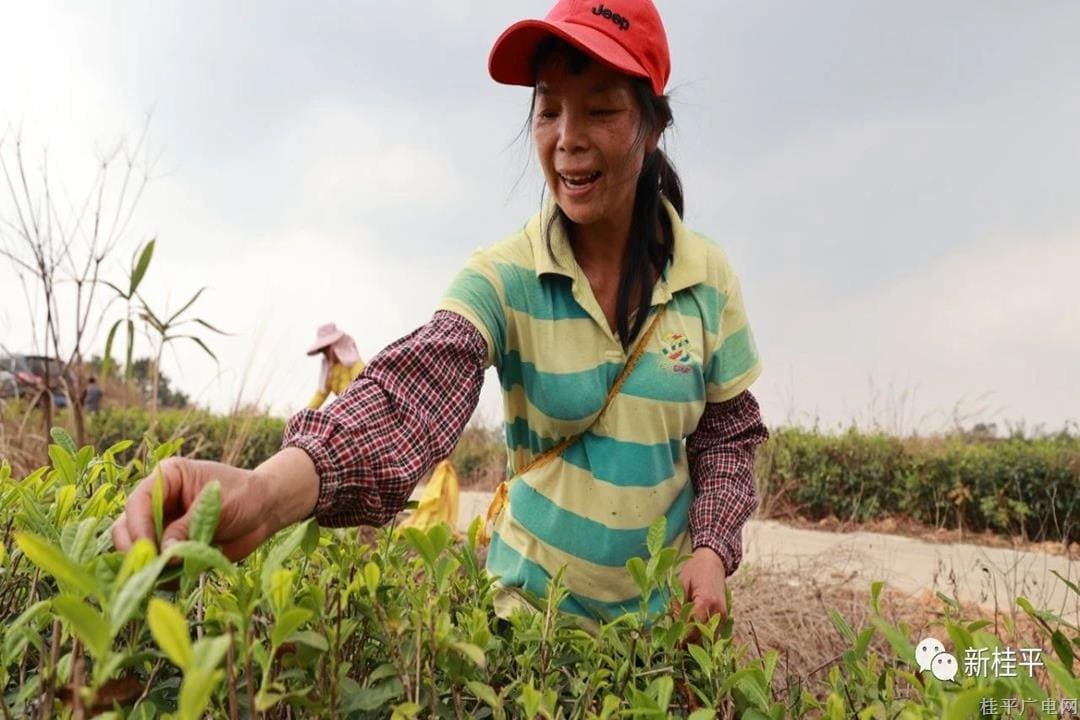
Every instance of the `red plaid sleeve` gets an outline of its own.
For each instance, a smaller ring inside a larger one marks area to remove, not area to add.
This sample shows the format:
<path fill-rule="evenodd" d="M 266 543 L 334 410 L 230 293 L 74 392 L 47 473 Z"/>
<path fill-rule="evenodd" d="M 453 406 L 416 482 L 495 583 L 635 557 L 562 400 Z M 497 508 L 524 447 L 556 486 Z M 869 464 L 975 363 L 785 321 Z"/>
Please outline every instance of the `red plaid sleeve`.
<path fill-rule="evenodd" d="M 439 310 L 427 324 L 395 342 L 374 357 L 343 395 L 321 410 L 301 410 L 288 421 L 281 447 L 300 447 L 312 458 L 321 481 L 315 516 L 322 526 L 383 525 L 400 512 L 418 481 L 451 452 L 479 400 L 487 350 L 484 338 L 470 322 L 455 313 Z"/>
<path fill-rule="evenodd" d="M 707 547 L 715 551 L 723 561 L 728 575 L 736 570 L 742 559 L 742 529 L 758 504 L 753 468 L 756 447 L 768 439 L 768 431 L 762 420 L 758 403 L 748 390 L 731 399 L 717 403 L 708 403 L 696 430 L 687 438 L 687 453 L 695 495 L 690 511 L 689 523 L 693 548 Z"/>

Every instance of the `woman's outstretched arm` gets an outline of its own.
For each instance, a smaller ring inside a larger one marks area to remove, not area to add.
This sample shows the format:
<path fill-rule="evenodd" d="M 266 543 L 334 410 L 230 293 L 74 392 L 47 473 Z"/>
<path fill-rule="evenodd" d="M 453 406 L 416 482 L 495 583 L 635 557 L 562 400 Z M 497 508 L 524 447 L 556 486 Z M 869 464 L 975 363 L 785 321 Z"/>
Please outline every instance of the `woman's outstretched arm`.
<path fill-rule="evenodd" d="M 218 463 L 179 457 L 166 459 L 129 493 L 124 510 L 113 524 L 114 544 L 124 552 L 140 539 L 156 541 L 152 498 L 156 482 L 161 481 L 165 525 L 161 545 L 187 539 L 192 508 L 202 488 L 214 481 L 220 484 L 222 499 L 221 516 L 214 540 L 233 561 L 243 558 L 280 529 L 314 514 L 325 525 L 384 523 L 400 510 L 417 481 L 438 461 L 448 456 L 477 403 L 485 365 L 486 342 L 469 322 L 452 312 L 438 312 L 429 323 L 390 346 L 376 357 L 345 394 L 323 410 L 303 410 L 289 421 L 282 449 L 253 471 Z"/>
<path fill-rule="evenodd" d="M 322 526 L 385 524 L 401 510 L 418 481 L 451 452 L 478 403 L 487 351 L 483 336 L 464 317 L 448 311 L 438 311 L 429 323 L 388 346 L 371 360 L 363 372 L 338 399 L 322 410 L 304 410 L 291 417 L 284 433 L 282 459 L 269 461 L 257 471 L 272 483 L 276 474 L 284 484 L 296 469 L 285 450 L 301 449 L 310 459 L 319 489 L 312 511 Z"/>

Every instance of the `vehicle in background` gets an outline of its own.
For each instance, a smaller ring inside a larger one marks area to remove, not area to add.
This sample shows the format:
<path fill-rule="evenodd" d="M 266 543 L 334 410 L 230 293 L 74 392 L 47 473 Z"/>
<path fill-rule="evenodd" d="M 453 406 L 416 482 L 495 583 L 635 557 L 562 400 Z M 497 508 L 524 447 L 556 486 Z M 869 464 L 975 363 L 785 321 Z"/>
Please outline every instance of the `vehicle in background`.
<path fill-rule="evenodd" d="M 8 353 L 0 355 L 0 398 L 20 397 L 35 394 L 45 387 L 46 366 L 48 368 L 49 386 L 54 406 L 60 408 L 67 406 L 66 390 L 63 373 L 63 363 L 55 359 L 44 356 Z M 68 387 L 74 388 L 74 378 L 69 371 L 66 376 Z"/>

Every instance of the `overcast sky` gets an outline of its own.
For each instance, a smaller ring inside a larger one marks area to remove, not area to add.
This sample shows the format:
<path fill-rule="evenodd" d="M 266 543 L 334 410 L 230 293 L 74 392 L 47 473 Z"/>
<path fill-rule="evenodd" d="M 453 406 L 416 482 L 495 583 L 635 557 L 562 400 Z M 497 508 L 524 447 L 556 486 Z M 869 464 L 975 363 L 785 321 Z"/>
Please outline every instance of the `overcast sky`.
<path fill-rule="evenodd" d="M 1080 417 L 1080 301 L 1075 287 L 1080 265 L 1080 3 L 1070 1 L 712 2 L 662 1 L 672 52 L 671 93 L 676 125 L 666 143 L 686 186 L 686 222 L 724 246 L 740 276 L 766 371 L 755 386 L 768 422 L 936 430 L 959 418 L 1059 428 Z M 176 308 L 201 286 L 210 286 L 196 305 L 197 314 L 237 335 L 207 338 L 221 359 L 219 367 L 192 345 L 167 353 L 163 369 L 183 389 L 215 409 L 229 406 L 240 392 L 284 415 L 301 407 L 315 389 L 319 362 L 303 355 L 320 322 L 335 321 L 355 336 L 365 359 L 426 320 L 467 254 L 516 230 L 538 207 L 542 176 L 524 137 L 529 90 L 496 85 L 485 72 L 490 44 L 508 23 L 547 12 L 546 2 L 457 0 L 451 3 L 118 2 L 5 4 L 0 17 L 0 122 L 35 154 L 48 147 L 52 180 L 76 197 L 86 192 L 98 150 L 137 134 L 151 112 L 149 143 L 161 156 L 111 274 L 139 242 L 156 235 L 159 248 L 144 288 L 150 302 Z M 31 348 L 25 304 L 6 262 L 0 274 L 0 341 L 15 350 Z M 502 419 L 497 384 L 490 373 L 480 408 L 490 422 Z"/>

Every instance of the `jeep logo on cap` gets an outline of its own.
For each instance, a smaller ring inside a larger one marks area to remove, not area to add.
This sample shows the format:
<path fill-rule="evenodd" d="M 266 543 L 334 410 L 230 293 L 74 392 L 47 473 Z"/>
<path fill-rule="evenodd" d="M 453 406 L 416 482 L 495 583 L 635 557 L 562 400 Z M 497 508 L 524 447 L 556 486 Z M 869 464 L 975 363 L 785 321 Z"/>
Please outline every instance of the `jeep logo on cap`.
<path fill-rule="evenodd" d="M 622 30 L 627 30 L 630 26 L 629 20 L 608 8 L 605 8 L 602 3 L 592 9 L 592 13 L 603 17 L 609 19 L 617 25 Z"/>

